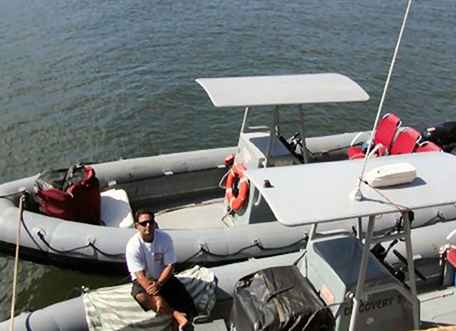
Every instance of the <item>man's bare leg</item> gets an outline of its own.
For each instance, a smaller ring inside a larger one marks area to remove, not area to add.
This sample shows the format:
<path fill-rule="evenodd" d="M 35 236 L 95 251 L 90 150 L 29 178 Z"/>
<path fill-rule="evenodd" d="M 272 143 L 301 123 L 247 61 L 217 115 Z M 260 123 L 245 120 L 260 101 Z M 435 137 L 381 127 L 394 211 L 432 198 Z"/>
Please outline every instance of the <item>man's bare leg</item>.
<path fill-rule="evenodd" d="M 185 313 L 180 312 L 176 310 L 173 310 L 172 313 L 173 318 L 175 319 L 180 329 L 184 327 L 188 324 L 188 320 Z"/>
<path fill-rule="evenodd" d="M 136 295 L 137 301 L 141 303 L 145 308 L 150 309 L 158 313 L 167 314 L 171 315 L 175 319 L 177 323 L 179 328 L 183 328 L 188 324 L 188 320 L 185 313 L 172 309 L 168 304 L 162 297 L 157 295 L 155 296 L 150 296 L 144 293 L 140 293 Z"/>

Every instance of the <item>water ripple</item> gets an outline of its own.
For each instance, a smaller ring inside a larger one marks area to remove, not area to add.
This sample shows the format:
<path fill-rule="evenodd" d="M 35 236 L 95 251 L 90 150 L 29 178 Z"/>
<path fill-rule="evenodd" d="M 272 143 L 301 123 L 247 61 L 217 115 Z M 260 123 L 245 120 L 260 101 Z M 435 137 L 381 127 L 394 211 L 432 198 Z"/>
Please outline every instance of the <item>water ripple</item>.
<path fill-rule="evenodd" d="M 32 174 L 49 167 L 65 166 L 80 160 L 106 160 L 236 144 L 242 112 L 232 109 L 214 109 L 194 78 L 204 77 L 317 72 L 339 72 L 349 75 L 365 87 L 372 99 L 367 103 L 354 105 L 320 106 L 307 109 L 308 132 L 312 135 L 369 128 L 375 115 L 405 6 L 403 1 L 375 1 L 317 0 L 280 2 L 269 0 L 190 1 L 136 0 L 111 1 L 63 0 L 51 4 L 43 0 L 3 1 L 0 16 L 0 42 L 2 46 L 0 61 L 0 178 L 2 182 Z M 456 19 L 456 2 L 452 0 L 414 2 L 384 110 L 398 112 L 405 123 L 421 125 L 453 119 L 456 94 L 454 87 L 456 43 L 453 30 Z M 54 284 L 64 279 L 73 288 L 87 282 L 95 287 L 110 283 L 112 279 L 94 277 L 30 263 L 21 262 L 18 310 L 34 309 L 71 296 L 71 290 L 56 294 Z M 8 316 L 11 284 L 12 259 L 1 255 L 0 320 Z M 268 123 L 268 113 L 258 112 L 253 115 L 255 121 Z"/>

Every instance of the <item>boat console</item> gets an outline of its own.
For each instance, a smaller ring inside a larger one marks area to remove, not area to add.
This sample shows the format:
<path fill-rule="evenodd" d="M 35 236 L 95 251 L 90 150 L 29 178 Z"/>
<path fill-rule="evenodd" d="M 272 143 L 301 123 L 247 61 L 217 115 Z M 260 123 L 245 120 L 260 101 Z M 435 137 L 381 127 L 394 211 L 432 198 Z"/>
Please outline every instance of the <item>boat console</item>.
<path fill-rule="evenodd" d="M 373 187 L 363 180 L 361 199 L 354 199 L 352 193 L 361 168 L 348 167 L 349 162 L 341 162 L 337 167 L 338 171 L 332 171 L 333 163 L 325 164 L 325 181 L 321 181 L 318 175 L 324 166 L 305 165 L 290 167 L 285 173 L 282 168 L 251 169 L 247 171 L 247 176 L 268 204 L 277 220 L 284 225 L 291 226 L 311 225 L 305 253 L 298 265 L 300 272 L 312 286 L 316 294 L 331 311 L 335 319 L 335 330 L 410 330 L 420 328 L 420 302 L 417 295 L 416 275 L 420 277 L 420 273 L 415 270 L 411 236 L 412 212 L 431 208 L 455 205 L 456 187 L 443 183 L 455 175 L 456 160 L 453 156 L 443 153 L 424 153 L 408 156 L 407 160 L 416 172 L 414 179 L 395 185 Z M 370 250 L 380 243 L 403 240 L 406 256 L 397 256 L 406 268 L 406 282 L 392 272 L 390 266 L 378 259 Z M 317 232 L 317 226 L 346 219 L 358 219 L 357 235 L 337 232 Z M 375 225 L 384 226 L 383 216 L 397 213 L 401 213 L 401 221 L 394 230 L 383 233 Z M 280 319 L 280 311 L 290 308 L 291 299 L 295 292 L 295 287 L 291 286 L 275 293 L 286 296 L 283 300 L 285 307 L 279 307 L 272 313 Z M 370 162 L 367 171 L 380 167 L 396 165 L 402 161 L 400 157 L 375 159 Z M 284 187 L 293 189 L 295 194 L 283 197 L 281 191 Z M 445 165 L 435 171 L 435 164 Z M 300 171 L 305 166 L 306 172 Z M 316 313 L 324 308 L 317 308 Z"/>
<path fill-rule="evenodd" d="M 283 166 L 287 166 L 301 163 L 286 147 L 278 138 L 276 135 L 264 132 L 244 132 L 240 134 L 236 158 L 236 162 L 243 164 L 248 168 L 261 168 L 266 166 L 270 167 Z"/>
<path fill-rule="evenodd" d="M 346 234 L 315 240 L 308 246 L 307 255 L 300 262 L 299 266 L 319 295 L 332 311 L 335 318 L 335 330 L 348 330 L 353 306 L 352 299 L 355 293 L 362 254 L 362 245 L 358 239 Z M 410 302 L 398 291 L 405 286 L 388 271 L 385 267 L 373 254 L 369 252 L 365 281 L 364 285 L 366 289 L 381 286 L 386 290 L 370 294 L 367 299 L 362 301 L 359 308 L 358 325 L 361 329 L 378 330 L 413 330 L 413 308 Z"/>

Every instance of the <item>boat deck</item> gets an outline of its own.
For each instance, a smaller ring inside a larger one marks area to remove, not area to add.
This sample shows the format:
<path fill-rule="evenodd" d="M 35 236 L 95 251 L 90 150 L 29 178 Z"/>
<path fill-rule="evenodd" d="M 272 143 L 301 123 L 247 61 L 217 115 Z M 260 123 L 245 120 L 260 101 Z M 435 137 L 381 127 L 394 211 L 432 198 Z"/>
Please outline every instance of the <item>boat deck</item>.
<path fill-rule="evenodd" d="M 196 331 L 226 331 L 227 329 L 225 322 L 223 319 L 218 319 L 216 320 L 201 324 L 196 324 L 196 322 L 193 326 L 193 330 Z"/>
<path fill-rule="evenodd" d="M 157 223 L 161 229 L 173 229 L 184 230 L 216 228 L 227 228 L 229 223 L 222 220 L 226 213 L 225 211 L 223 198 L 219 198 L 203 202 L 204 203 L 193 204 L 173 209 L 166 210 L 156 213 L 156 219 Z"/>
<path fill-rule="evenodd" d="M 421 310 L 421 321 L 426 325 L 432 326 L 441 325 L 456 325 L 456 290 L 455 286 L 421 295 L 419 295 Z"/>

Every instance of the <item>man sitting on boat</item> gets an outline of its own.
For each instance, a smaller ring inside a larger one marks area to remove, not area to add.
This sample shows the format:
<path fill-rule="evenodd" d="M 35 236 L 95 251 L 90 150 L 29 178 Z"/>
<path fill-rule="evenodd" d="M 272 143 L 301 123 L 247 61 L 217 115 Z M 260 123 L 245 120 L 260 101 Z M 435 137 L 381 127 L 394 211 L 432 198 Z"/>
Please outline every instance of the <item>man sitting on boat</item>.
<path fill-rule="evenodd" d="M 189 322 L 189 317 L 195 315 L 196 311 L 192 300 L 182 283 L 178 279 L 173 276 L 174 266 L 176 259 L 175 251 L 171 237 L 163 231 L 157 229 L 153 212 L 145 210 L 141 210 L 135 213 L 134 221 L 137 232 L 128 242 L 126 248 L 126 258 L 127 266 L 133 281 L 131 294 L 145 311 L 152 310 L 158 313 L 170 314 L 176 321 L 181 331 Z"/>

